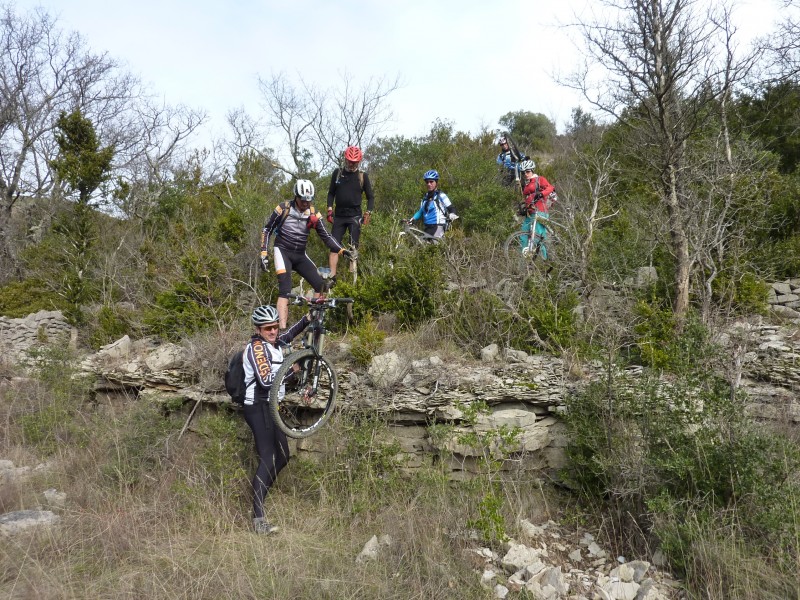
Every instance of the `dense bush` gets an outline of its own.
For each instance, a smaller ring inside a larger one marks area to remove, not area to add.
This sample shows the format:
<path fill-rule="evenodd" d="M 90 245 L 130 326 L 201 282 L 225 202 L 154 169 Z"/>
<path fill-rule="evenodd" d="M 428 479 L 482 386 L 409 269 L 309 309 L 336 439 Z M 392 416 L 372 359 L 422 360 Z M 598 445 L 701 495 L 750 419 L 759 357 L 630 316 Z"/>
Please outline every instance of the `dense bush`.
<path fill-rule="evenodd" d="M 374 270 L 368 277 L 360 277 L 356 284 L 344 282 L 337 284 L 336 295 L 353 297 L 356 301 L 353 306 L 353 312 L 357 321 L 361 321 L 367 314 L 391 314 L 395 316 L 398 324 L 402 326 L 415 326 L 434 316 L 436 311 L 436 301 L 444 285 L 439 250 L 437 246 L 422 246 L 397 254 L 395 259 Z"/>
<path fill-rule="evenodd" d="M 41 310 L 62 310 L 66 308 L 66 304 L 64 300 L 37 278 L 30 278 L 20 281 L 11 281 L 0 288 L 0 314 L 12 318 L 21 318 Z"/>
<path fill-rule="evenodd" d="M 589 385 L 586 391 L 568 398 L 566 418 L 571 440 L 567 450 L 571 462 L 565 475 L 587 498 L 609 506 L 621 539 L 642 541 L 641 534 L 655 536 L 676 566 L 690 572 L 696 546 L 707 541 L 707 531 L 724 527 L 732 531 L 732 538 L 787 571 L 798 559 L 796 527 L 800 513 L 796 501 L 799 493 L 800 451 L 796 445 L 773 432 L 762 431 L 745 413 L 742 398 L 732 392 L 729 384 L 707 373 L 683 371 L 681 378 L 667 383 L 654 375 L 637 382 L 624 379 L 609 369 L 608 381 Z"/>

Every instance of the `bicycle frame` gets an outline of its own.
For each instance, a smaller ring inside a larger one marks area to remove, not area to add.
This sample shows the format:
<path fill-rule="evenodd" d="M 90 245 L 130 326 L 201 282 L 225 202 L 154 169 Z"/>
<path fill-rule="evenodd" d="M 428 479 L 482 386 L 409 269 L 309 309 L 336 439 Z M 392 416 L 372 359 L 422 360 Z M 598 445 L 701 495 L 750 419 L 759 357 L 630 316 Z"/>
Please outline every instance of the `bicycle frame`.
<path fill-rule="evenodd" d="M 540 212 L 537 211 L 531 214 L 532 219 L 526 227 L 511 234 L 505 243 L 506 256 L 510 258 L 509 252 L 520 253 L 534 259 L 544 250 L 549 250 L 549 242 L 537 234 L 537 226 L 544 226 L 549 234 L 553 234 L 553 230 L 549 224 L 556 224 L 547 217 L 543 216 Z M 522 242 L 523 237 L 527 237 L 527 243 Z"/>
<path fill-rule="evenodd" d="M 527 248 L 529 252 L 539 253 L 539 245 L 544 245 L 544 240 L 540 238 L 537 245 L 536 241 L 537 237 L 536 231 L 536 227 L 539 222 L 540 217 L 539 215 L 539 211 L 534 211 L 533 219 L 530 224 L 528 231 L 528 239 Z"/>
<path fill-rule="evenodd" d="M 443 238 L 436 238 L 422 230 L 415 228 L 406 219 L 400 219 L 403 226 L 403 231 L 398 233 L 401 241 L 403 236 L 406 235 L 416 238 L 419 243 L 438 243 Z M 448 228 L 447 224 L 445 226 L 445 232 Z"/>
<path fill-rule="evenodd" d="M 303 338 L 303 347 L 314 351 L 316 357 L 320 357 L 323 353 L 325 336 L 328 330 L 325 327 L 325 311 L 335 308 L 340 304 L 348 304 L 354 301 L 350 298 L 326 298 L 322 296 L 311 299 L 291 294 L 287 297 L 296 305 L 308 305 L 313 319 L 307 328 Z"/>
<path fill-rule="evenodd" d="M 354 301 L 350 298 L 308 298 L 296 295 L 288 295 L 294 305 L 308 305 L 312 318 L 304 335 L 304 347 L 287 355 L 276 373 L 270 392 L 269 410 L 275 424 L 289 437 L 302 438 L 312 434 L 325 424 L 334 410 L 338 385 L 335 369 L 330 361 L 322 355 L 326 333 L 325 322 L 325 311 Z"/>
<path fill-rule="evenodd" d="M 325 309 L 316 309 L 312 307 L 311 311 L 314 319 L 308 327 L 305 333 L 303 341 L 303 347 L 314 350 L 316 356 L 319 357 L 323 352 L 325 336 L 327 332 L 324 326 L 325 313 Z"/>

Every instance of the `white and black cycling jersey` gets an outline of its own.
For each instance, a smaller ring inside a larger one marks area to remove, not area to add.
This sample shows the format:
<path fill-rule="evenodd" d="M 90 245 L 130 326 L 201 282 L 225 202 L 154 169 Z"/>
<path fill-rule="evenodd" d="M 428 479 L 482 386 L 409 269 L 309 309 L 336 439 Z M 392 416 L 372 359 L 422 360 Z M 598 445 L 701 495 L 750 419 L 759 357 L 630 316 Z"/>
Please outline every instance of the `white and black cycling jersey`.
<path fill-rule="evenodd" d="M 285 205 L 278 205 L 270 216 L 263 229 L 262 236 L 262 250 L 267 250 L 270 239 L 274 234 L 275 238 L 274 246 L 292 252 L 305 253 L 310 232 L 313 228 L 331 252 L 339 252 L 343 248 L 331 235 L 324 226 L 323 221 L 312 207 L 301 212 L 297 208 L 293 200 L 288 207 L 289 213 L 284 217 Z"/>

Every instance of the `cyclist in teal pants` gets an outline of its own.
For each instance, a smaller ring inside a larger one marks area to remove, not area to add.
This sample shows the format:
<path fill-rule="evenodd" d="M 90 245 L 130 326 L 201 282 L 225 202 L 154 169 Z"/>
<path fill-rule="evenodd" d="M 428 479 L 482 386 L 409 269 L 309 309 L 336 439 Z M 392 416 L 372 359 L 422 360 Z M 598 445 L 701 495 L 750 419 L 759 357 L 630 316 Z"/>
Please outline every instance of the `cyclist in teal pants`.
<path fill-rule="evenodd" d="M 547 260 L 547 252 L 546 247 L 543 243 L 547 235 L 547 230 L 543 221 L 549 217 L 549 207 L 556 198 L 554 186 L 545 178 L 534 173 L 536 166 L 533 160 L 527 159 L 519 164 L 526 183 L 523 192 L 525 196 L 524 211 L 526 215 L 521 227 L 523 232 L 529 232 L 537 212 L 539 218 L 536 223 L 536 228 L 534 232 L 536 244 L 538 245 L 542 259 Z M 528 235 L 523 235 L 520 239 L 523 253 L 528 251 Z"/>

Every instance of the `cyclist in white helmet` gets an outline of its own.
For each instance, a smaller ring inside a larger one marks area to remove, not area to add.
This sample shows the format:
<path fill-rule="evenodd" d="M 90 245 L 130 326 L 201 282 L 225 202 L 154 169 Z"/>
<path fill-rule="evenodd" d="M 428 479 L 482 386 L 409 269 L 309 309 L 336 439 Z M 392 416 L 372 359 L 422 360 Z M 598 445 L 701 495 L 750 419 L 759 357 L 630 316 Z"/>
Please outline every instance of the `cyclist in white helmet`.
<path fill-rule="evenodd" d="M 510 147 L 507 135 L 502 133 L 497 140 L 500 147 L 500 152 L 497 157 L 496 161 L 500 166 L 501 176 L 501 180 L 504 185 L 513 186 L 517 181 L 517 164 L 527 158 L 524 154 L 519 153 Z"/>
<path fill-rule="evenodd" d="M 294 199 L 277 206 L 268 219 L 262 232 L 260 261 L 263 269 L 268 271 L 269 263 L 269 242 L 274 235 L 274 265 L 279 285 L 279 293 L 277 308 L 281 330 L 285 329 L 288 316 L 288 296 L 292 288 L 292 271 L 298 272 L 311 286 L 317 296 L 324 291 L 325 282 L 318 272 L 316 266 L 306 254 L 306 248 L 310 232 L 313 228 L 332 253 L 341 254 L 347 252 L 331 235 L 325 228 L 323 221 L 312 204 L 315 191 L 312 181 L 302 180 L 297 181 L 294 187 Z"/>
<path fill-rule="evenodd" d="M 242 356 L 246 388 L 243 412 L 245 420 L 252 431 L 259 462 L 252 481 L 253 497 L 253 523 L 256 533 L 269 534 L 278 530 L 266 521 L 264 513 L 264 500 L 280 471 L 286 466 L 289 456 L 289 448 L 286 436 L 273 422 L 268 406 L 270 390 L 275 373 L 283 362 L 285 347 L 311 323 L 307 314 L 283 334 L 279 334 L 278 311 L 273 306 L 263 305 L 255 308 L 251 318 L 255 330 Z"/>
<path fill-rule="evenodd" d="M 534 160 L 526 159 L 519 164 L 525 183 L 523 191 L 526 200 L 520 205 L 520 214 L 525 216 L 521 229 L 529 232 L 535 213 L 539 213 L 540 217 L 546 220 L 549 216 L 549 210 L 551 205 L 557 198 L 554 187 L 546 178 L 535 173 L 536 166 Z M 541 257 L 545 260 L 547 259 L 547 249 L 543 242 L 547 236 L 547 230 L 542 220 L 537 220 L 534 234 L 536 243 L 540 250 Z M 523 248 L 523 252 L 527 251 L 528 237 L 523 235 L 520 240 Z"/>

